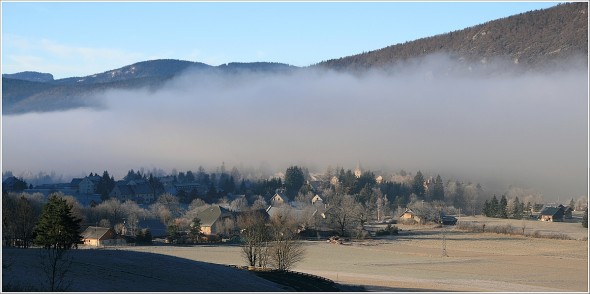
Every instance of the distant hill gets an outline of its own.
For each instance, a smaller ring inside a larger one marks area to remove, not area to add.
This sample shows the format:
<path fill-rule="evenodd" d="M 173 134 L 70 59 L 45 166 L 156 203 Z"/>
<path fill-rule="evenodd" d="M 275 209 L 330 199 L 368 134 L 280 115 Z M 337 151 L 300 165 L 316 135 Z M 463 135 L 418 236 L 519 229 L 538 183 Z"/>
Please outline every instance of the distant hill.
<path fill-rule="evenodd" d="M 50 82 L 54 80 L 54 78 L 52 74 L 29 71 L 24 71 L 26 72 L 22 72 L 13 74 L 3 74 L 2 77 L 22 80 L 36 82 Z"/>
<path fill-rule="evenodd" d="M 585 56 L 587 63 L 588 47 L 588 3 L 574 3 L 562 4 L 543 10 L 536 10 L 492 21 L 457 31 L 390 46 L 380 49 L 356 55 L 320 62 L 317 66 L 340 70 L 362 70 L 372 68 L 386 67 L 409 59 L 437 53 L 449 54 L 458 60 L 462 60 L 482 63 L 496 58 L 507 60 L 521 68 L 530 69 L 553 66 L 558 63 L 579 56 Z"/>
<path fill-rule="evenodd" d="M 101 107 L 100 101 L 92 100 L 93 95 L 109 89 L 136 89 L 144 87 L 154 90 L 160 87 L 167 81 L 184 72 L 218 72 L 224 74 L 233 74 L 241 72 L 266 72 L 275 73 L 293 70 L 298 68 L 286 64 L 265 62 L 243 63 L 230 63 L 218 66 L 211 66 L 203 63 L 179 60 L 163 59 L 140 62 L 120 68 L 97 74 L 81 77 L 73 77 L 55 80 L 53 78 L 44 80 L 34 79 L 35 75 L 27 74 L 27 72 L 3 75 L 2 82 L 2 98 L 3 114 L 15 114 L 33 112 L 57 111 L 85 107 Z"/>
<path fill-rule="evenodd" d="M 160 60 L 154 60 L 135 63 L 121 68 L 108 71 L 98 74 L 82 77 L 74 77 L 56 80 L 55 83 L 64 85 L 83 84 L 111 83 L 118 81 L 123 81 L 144 78 L 152 78 L 156 77 L 163 78 L 168 78 L 176 75 L 190 68 L 193 69 L 207 69 L 212 67 L 203 63 L 202 63 L 179 60 L 167 59 L 162 59 Z"/>

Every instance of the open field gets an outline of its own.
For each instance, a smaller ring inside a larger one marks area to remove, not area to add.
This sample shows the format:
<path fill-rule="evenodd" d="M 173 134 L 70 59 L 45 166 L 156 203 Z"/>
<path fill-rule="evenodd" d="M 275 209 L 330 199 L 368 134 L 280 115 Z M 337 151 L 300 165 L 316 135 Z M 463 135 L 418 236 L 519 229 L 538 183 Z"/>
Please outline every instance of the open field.
<path fill-rule="evenodd" d="M 342 284 L 363 285 L 369 290 L 382 291 L 465 291 L 519 292 L 588 292 L 588 249 L 587 232 L 578 224 L 561 224 L 527 221 L 526 229 L 542 230 L 546 233 L 566 232 L 573 236 L 579 234 L 578 240 L 560 240 L 488 233 L 471 233 L 458 230 L 454 227 L 445 227 L 444 232 L 447 256 L 443 258 L 443 229 L 430 226 L 399 226 L 402 230 L 399 235 L 361 241 L 346 242 L 341 245 L 331 244 L 324 241 L 304 241 L 307 251 L 305 260 L 296 266 L 293 270 L 322 276 Z M 75 250 L 78 257 L 74 263 L 72 290 L 86 291 L 283 291 L 288 289 L 259 278 L 248 272 L 205 263 L 240 265 L 245 265 L 239 245 L 218 245 L 177 246 L 167 245 L 117 247 L 108 250 L 100 249 Z M 39 283 L 41 275 L 35 267 L 37 260 L 33 250 L 3 249 L 3 262 L 8 261 L 13 265 L 3 272 L 3 285 L 12 281 L 28 284 Z M 505 224 L 505 220 L 486 219 L 479 217 L 478 221 L 488 221 L 487 225 Z"/>
<path fill-rule="evenodd" d="M 446 246 L 448 257 L 442 257 L 442 229 L 425 226 L 406 226 L 400 235 L 387 238 L 352 242 L 341 245 L 330 244 L 320 241 L 306 241 L 307 254 L 305 260 L 296 266 L 294 270 L 322 276 L 344 284 L 366 285 L 367 289 L 381 291 L 477 291 L 512 292 L 516 291 L 555 292 L 572 291 L 586 292 L 588 288 L 588 242 L 583 240 L 559 240 L 503 235 L 491 233 L 469 233 L 447 228 L 446 237 Z M 153 246 L 151 247 L 127 247 L 126 250 L 153 252 L 214 263 L 244 265 L 238 246 L 201 246 L 187 247 Z"/>

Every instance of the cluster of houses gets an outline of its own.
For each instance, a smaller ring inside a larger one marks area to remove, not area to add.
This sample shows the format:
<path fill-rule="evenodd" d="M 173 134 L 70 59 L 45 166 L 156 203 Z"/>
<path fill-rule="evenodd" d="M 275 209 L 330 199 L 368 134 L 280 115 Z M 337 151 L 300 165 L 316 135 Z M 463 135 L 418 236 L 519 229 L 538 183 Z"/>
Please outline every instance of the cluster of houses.
<path fill-rule="evenodd" d="M 271 199 L 271 204 L 265 209 L 258 210 L 266 220 L 276 217 L 288 217 L 296 221 L 299 225 L 300 232 L 305 229 L 306 220 L 316 218 L 325 219 L 326 206 L 319 195 L 315 195 L 312 200 L 311 205 L 290 200 L 286 195 L 283 190 L 277 190 L 275 194 Z M 205 205 L 198 210 L 195 216 L 200 219 L 201 225 L 201 231 L 206 237 L 219 236 L 226 239 L 240 231 L 237 227 L 238 219 L 245 212 L 233 211 L 219 205 Z M 130 240 L 129 236 L 119 235 L 113 229 L 102 227 L 90 226 L 81 234 L 83 237 L 83 244 L 91 246 L 109 246 L 125 244 Z M 161 223 L 157 224 L 140 224 L 140 227 L 149 227 L 153 237 L 157 237 L 162 238 L 166 236 L 166 232 Z M 235 197 L 245 197 L 245 195 L 232 195 Z"/>
<path fill-rule="evenodd" d="M 328 206 L 319 194 L 315 194 L 310 203 L 301 203 L 289 198 L 283 189 L 278 189 L 270 199 L 270 206 L 262 211 L 267 218 L 275 218 L 287 213 L 300 224 L 301 231 L 305 229 L 312 222 L 318 227 L 325 223 Z M 101 176 L 91 175 L 83 178 L 75 178 L 69 183 L 37 185 L 23 191 L 29 193 L 40 193 L 46 196 L 55 192 L 59 192 L 76 197 L 81 204 L 88 207 L 101 203 L 101 198 L 97 191 L 97 186 L 101 180 Z M 235 225 L 240 213 L 218 205 L 206 205 L 196 215 L 201 221 L 201 232 L 206 235 L 232 234 L 228 231 L 237 229 Z M 154 202 L 156 193 L 146 180 L 141 180 L 117 181 L 109 196 L 123 201 L 132 200 L 139 204 L 148 204 Z M 94 246 L 126 244 L 126 238 L 115 233 L 114 229 L 90 226 L 81 234 L 84 238 L 84 244 Z M 538 220 L 556 222 L 572 218 L 572 208 L 561 205 L 546 205 L 539 209 Z M 197 183 L 176 183 L 172 177 L 163 177 L 159 179 L 163 185 L 165 192 L 175 195 L 182 192 L 189 193 L 196 190 L 200 194 L 205 194 L 208 187 L 203 187 Z M 429 213 L 415 209 L 407 209 L 396 218 L 402 221 L 411 220 L 421 223 L 433 221 Z M 150 228 L 154 237 L 164 237 L 167 230 L 160 224 L 151 224 L 145 223 L 138 226 Z M 2 182 L 2 191 L 11 191 L 19 181 L 16 177 L 10 177 Z M 325 182 L 317 179 L 313 179 L 308 182 L 313 191 L 320 191 Z M 446 221 L 450 224 L 455 224 L 456 218 L 440 215 L 438 220 Z M 354 172 L 356 177 L 361 177 L 361 170 L 357 167 Z M 432 184 L 432 179 L 427 179 L 424 184 L 426 188 Z M 245 195 L 228 195 L 234 200 Z M 338 182 L 338 178 L 334 177 L 329 181 L 333 184 Z M 383 177 L 378 177 L 376 181 L 381 181 Z M 390 220 L 395 221 L 391 216 Z"/>

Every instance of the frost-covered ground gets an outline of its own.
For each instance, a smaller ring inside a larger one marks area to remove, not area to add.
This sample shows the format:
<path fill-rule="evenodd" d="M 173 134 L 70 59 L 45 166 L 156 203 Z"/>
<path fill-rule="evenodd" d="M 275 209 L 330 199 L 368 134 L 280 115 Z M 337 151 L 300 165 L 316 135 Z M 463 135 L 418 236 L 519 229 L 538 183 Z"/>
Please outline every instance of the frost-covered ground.
<path fill-rule="evenodd" d="M 72 285 L 66 290 L 76 292 L 176 292 L 251 291 L 286 291 L 280 286 L 246 271 L 239 270 L 225 266 L 206 263 L 174 256 L 125 250 L 97 249 L 79 249 L 70 251 L 73 258 L 72 266 L 66 278 Z M 9 264 L 8 268 L 3 270 L 3 290 L 20 290 L 30 291 L 35 290 L 48 291 L 44 275 L 39 265 L 39 249 L 9 249 L 3 248 L 2 253 L 3 264 Z"/>
<path fill-rule="evenodd" d="M 560 240 L 504 235 L 492 233 L 467 233 L 449 227 L 445 235 L 447 257 L 443 257 L 443 237 L 441 229 L 425 226 L 401 226 L 403 230 L 400 235 L 386 238 L 346 243 L 342 245 L 329 244 L 323 241 L 305 241 L 307 252 L 305 260 L 296 266 L 294 270 L 322 276 L 343 284 L 365 285 L 368 289 L 380 291 L 480 291 L 511 292 L 520 291 L 551 292 L 575 291 L 584 292 L 588 291 L 588 240 Z M 154 252 L 213 263 L 245 265 L 238 246 L 228 246 L 161 247 L 127 247 L 129 251 Z M 537 221 L 528 223 L 527 228 L 548 230 L 545 233 L 556 232 L 549 229 L 558 226 Z M 579 224 L 561 224 L 565 231 L 574 234 L 588 234 Z"/>
<path fill-rule="evenodd" d="M 447 257 L 443 257 L 443 235 L 441 229 L 430 226 L 403 226 L 400 235 L 371 240 L 348 242 L 342 245 L 330 244 L 323 241 L 305 241 L 306 257 L 294 270 L 322 276 L 342 284 L 365 285 L 369 290 L 386 291 L 481 291 L 504 292 L 588 292 L 588 251 L 587 230 L 582 228 L 580 224 L 561 224 L 526 221 L 525 230 L 540 230 L 544 233 L 564 233 L 578 240 L 560 240 L 504 235 L 492 233 L 468 233 L 446 226 L 445 241 Z M 121 247 L 116 250 L 76 250 L 80 257 L 75 264 L 73 291 L 282 291 L 281 287 L 244 271 L 234 270 L 223 265 L 245 265 L 239 246 L 232 245 L 154 246 Z M 13 261 L 11 267 L 3 272 L 3 283 L 18 281 L 29 283 L 40 283 L 39 271 L 35 267 L 36 255 L 28 253 L 33 250 L 3 249 L 3 260 Z M 504 224 L 498 220 L 478 217 L 477 221 L 486 221 L 487 226 Z M 523 221 L 514 221 L 513 227 L 522 226 Z M 461 217 L 462 222 L 469 219 Z"/>

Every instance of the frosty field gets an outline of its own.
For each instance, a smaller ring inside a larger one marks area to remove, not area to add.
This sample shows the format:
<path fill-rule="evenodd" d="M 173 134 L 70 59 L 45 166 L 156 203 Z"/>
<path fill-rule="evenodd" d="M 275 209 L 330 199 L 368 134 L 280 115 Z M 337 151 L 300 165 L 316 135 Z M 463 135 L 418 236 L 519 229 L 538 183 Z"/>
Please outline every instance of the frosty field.
<path fill-rule="evenodd" d="M 542 292 L 561 291 L 587 292 L 588 288 L 588 241 L 582 237 L 578 240 L 561 240 L 504 235 L 492 233 L 468 233 L 451 228 L 445 233 L 447 258 L 442 256 L 442 232 L 439 228 L 415 226 L 400 226 L 403 230 L 400 235 L 381 239 L 349 242 L 342 245 L 330 244 L 323 241 L 306 241 L 307 254 L 305 260 L 296 266 L 294 270 L 322 276 L 344 284 L 365 285 L 369 290 L 386 291 L 497 291 L 501 292 L 528 291 Z M 244 265 L 239 246 L 209 246 L 179 247 L 153 246 L 149 247 L 126 247 L 127 250 L 153 252 L 213 263 Z M 588 232 L 578 224 L 561 224 L 526 221 L 527 228 L 531 230 L 554 230 L 561 227 L 572 236 L 581 236 Z"/>
<path fill-rule="evenodd" d="M 428 291 L 555 292 L 588 292 L 588 253 L 587 230 L 576 224 L 526 221 L 524 229 L 546 233 L 561 232 L 577 240 L 566 240 L 537 238 L 489 233 L 473 233 L 461 231 L 454 227 L 445 227 L 446 252 L 448 256 L 443 256 L 443 229 L 430 226 L 399 226 L 402 230 L 399 235 L 369 240 L 346 242 L 342 245 L 332 244 L 322 241 L 305 241 L 306 258 L 292 270 L 323 276 L 342 284 L 364 285 L 368 291 Z M 75 250 L 76 257 L 70 277 L 73 281 L 71 291 L 284 291 L 284 287 L 262 279 L 250 273 L 223 266 L 207 264 L 236 265 L 245 265 L 239 245 L 218 245 L 175 246 L 165 245 L 115 247 L 97 250 L 92 248 Z M 3 261 L 12 265 L 3 271 L 3 288 L 7 283 L 30 285 L 41 283 L 41 272 L 36 266 L 38 256 L 33 249 L 22 250 L 4 248 Z M 489 228 L 498 220 L 479 217 L 471 221 L 485 222 Z M 514 227 L 524 224 L 515 220 Z"/>

